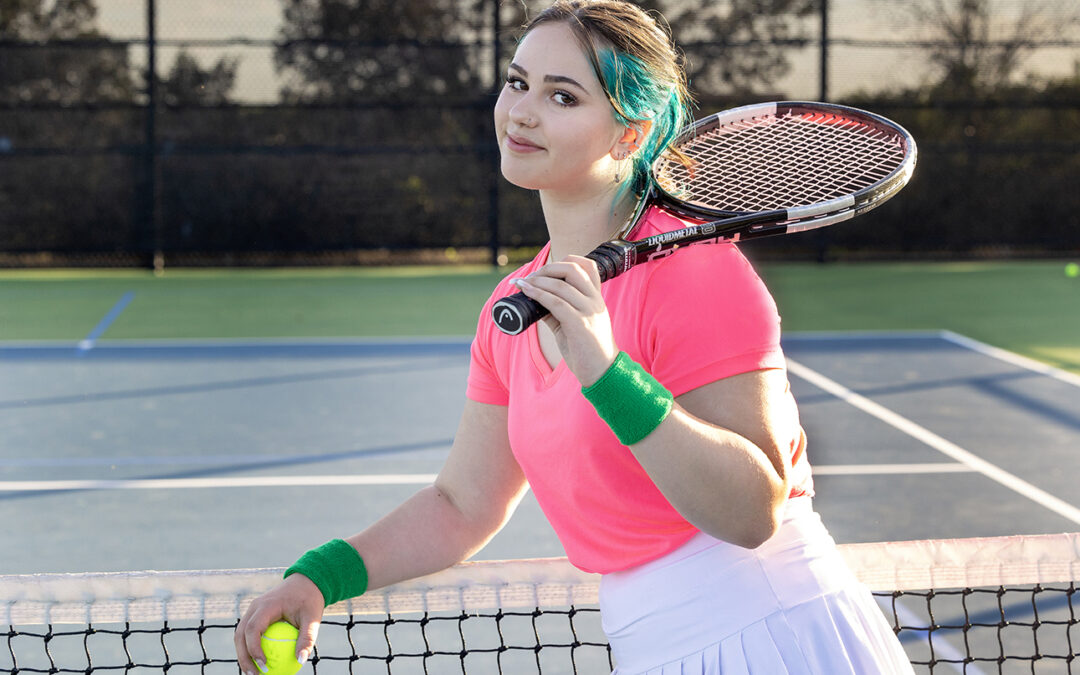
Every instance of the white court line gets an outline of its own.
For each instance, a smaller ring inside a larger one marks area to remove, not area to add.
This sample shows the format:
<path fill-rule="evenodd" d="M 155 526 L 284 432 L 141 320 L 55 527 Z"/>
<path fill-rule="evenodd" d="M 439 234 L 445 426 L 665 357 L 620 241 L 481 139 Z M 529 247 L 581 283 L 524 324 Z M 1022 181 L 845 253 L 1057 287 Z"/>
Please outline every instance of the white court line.
<path fill-rule="evenodd" d="M 0 492 L 39 492 L 186 489 L 276 487 L 347 486 L 426 485 L 434 481 L 438 474 L 384 474 L 380 475 L 322 475 L 165 479 L 90 479 L 23 481 L 0 481 Z M 972 471 L 970 467 L 954 463 L 928 463 L 921 464 L 823 465 L 812 468 L 815 475 L 846 475 L 951 473 Z"/>
<path fill-rule="evenodd" d="M 134 291 L 127 291 L 119 300 L 107 313 L 85 338 L 78 343 L 77 348 L 81 354 L 93 349 L 98 340 L 112 325 L 126 308 L 133 300 L 135 296 Z"/>
<path fill-rule="evenodd" d="M 822 475 L 893 475 L 974 472 L 972 468 L 962 463 L 919 463 L 897 464 L 863 464 L 831 465 L 811 465 L 812 471 L 815 476 Z"/>
<path fill-rule="evenodd" d="M 171 479 L 89 479 L 22 481 L 0 481 L 0 492 L 35 492 L 80 491 L 185 489 L 277 487 L 412 485 L 427 485 L 434 481 L 438 474 L 382 474 L 378 475 L 315 475 Z M 849 475 L 971 472 L 971 468 L 955 463 L 929 463 L 921 464 L 822 465 L 813 468 L 814 475 Z"/>
<path fill-rule="evenodd" d="M 790 342 L 805 341 L 839 341 L 862 340 L 907 340 L 911 339 L 926 340 L 942 339 L 942 331 L 936 330 L 862 330 L 840 331 L 812 331 L 791 331 L 784 333 L 783 339 Z"/>
<path fill-rule="evenodd" d="M 1080 376 L 1004 349 L 998 348 L 950 331 L 942 331 L 940 335 L 942 339 L 976 352 L 999 360 L 1075 386 L 1080 387 Z"/>
<path fill-rule="evenodd" d="M 227 488 L 363 485 L 427 485 L 434 481 L 438 474 L 385 474 L 381 475 L 320 475 L 174 479 L 65 480 L 31 481 L 0 481 L 0 492 L 33 492 L 123 490 Z"/>
<path fill-rule="evenodd" d="M 1080 524 L 1080 509 L 1046 492 L 968 451 L 904 417 L 860 395 L 819 373 L 788 358 L 788 367 L 790 372 L 851 405 L 933 448 L 960 463 L 1075 523 Z"/>

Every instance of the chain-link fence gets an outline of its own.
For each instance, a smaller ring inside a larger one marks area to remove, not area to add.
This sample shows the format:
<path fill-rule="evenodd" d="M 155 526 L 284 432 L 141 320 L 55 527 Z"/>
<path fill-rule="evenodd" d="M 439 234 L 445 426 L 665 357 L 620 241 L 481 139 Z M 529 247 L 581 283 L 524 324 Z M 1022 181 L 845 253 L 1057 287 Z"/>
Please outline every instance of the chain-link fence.
<path fill-rule="evenodd" d="M 500 178 L 491 119 L 492 105 L 524 16 L 547 3 L 489 0 L 232 0 L 0 0 L 0 265 L 102 264 L 106 265 L 303 263 L 408 260 L 496 259 L 545 240 L 538 201 Z M 917 176 L 901 197 L 852 224 L 755 245 L 763 255 L 812 257 L 1042 255 L 1080 248 L 1080 7 L 1072 0 L 778 0 L 770 1 L 655 0 L 647 5 L 664 12 L 685 54 L 701 113 L 766 99 L 825 99 L 872 109 L 907 125 L 921 145 Z"/>

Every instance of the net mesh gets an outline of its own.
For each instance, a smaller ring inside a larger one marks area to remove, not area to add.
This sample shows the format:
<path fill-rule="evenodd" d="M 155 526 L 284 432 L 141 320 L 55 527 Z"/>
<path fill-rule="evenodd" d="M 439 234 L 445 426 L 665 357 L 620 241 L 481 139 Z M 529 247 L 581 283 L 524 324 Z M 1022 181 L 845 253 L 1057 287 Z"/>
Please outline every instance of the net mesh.
<path fill-rule="evenodd" d="M 720 118 L 714 126 L 707 126 L 678 146 L 690 160 L 689 167 L 672 158 L 662 159 L 655 168 L 656 178 L 663 189 L 680 200 L 699 207 L 730 212 L 760 212 L 814 205 L 856 194 L 878 184 L 903 165 L 907 157 L 906 137 L 896 130 L 867 118 L 817 111 L 765 113 L 756 108 L 745 114 Z"/>
<path fill-rule="evenodd" d="M 608 673 L 613 665 L 599 621 L 597 577 L 577 571 L 561 559 L 467 563 L 445 572 L 372 593 L 328 608 L 310 668 L 315 673 Z M 1076 597 L 1080 568 L 1080 534 L 842 545 L 841 551 L 859 578 L 873 590 L 882 610 L 920 673 L 1080 673 L 1080 598 Z M 0 576 L 0 629 L 7 628 L 0 654 L 0 671 L 11 673 L 96 673 L 119 672 L 238 673 L 232 642 L 233 627 L 251 599 L 277 583 L 281 569 L 223 571 Z"/>

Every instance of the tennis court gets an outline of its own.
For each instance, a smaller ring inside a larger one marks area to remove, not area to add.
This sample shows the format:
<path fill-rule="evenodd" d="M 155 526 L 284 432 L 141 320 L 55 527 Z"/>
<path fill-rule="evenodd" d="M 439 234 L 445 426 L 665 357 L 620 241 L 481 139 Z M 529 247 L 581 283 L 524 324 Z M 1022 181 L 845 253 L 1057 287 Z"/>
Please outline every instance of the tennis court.
<path fill-rule="evenodd" d="M 0 518 L 5 574 L 259 568 L 287 566 L 300 551 L 365 527 L 433 477 L 449 449 L 462 403 L 469 339 L 457 337 L 359 338 L 107 339 L 127 307 L 122 295 L 79 340 L 9 340 L 0 345 Z M 1080 377 L 948 331 L 790 332 L 784 344 L 816 474 L 816 505 L 838 542 L 847 543 L 1072 532 L 1080 529 L 1080 494 L 1074 478 L 1080 470 Z M 512 559 L 560 556 L 563 551 L 530 495 L 503 531 L 477 558 Z M 604 672 L 606 653 L 590 656 L 581 646 L 572 666 L 549 665 L 542 672 Z M 332 628 L 321 641 L 326 652 L 364 648 L 367 638 L 335 637 Z M 937 642 L 934 660 L 962 659 L 964 636 Z M 536 619 L 525 613 L 522 627 L 500 626 L 500 638 L 534 631 Z M 1072 653 L 1067 629 L 1041 653 Z M 926 660 L 925 632 L 904 641 L 915 657 Z M 931 672 L 998 672 L 971 664 Z M 1060 599 L 1042 612 L 1071 613 L 1073 605 Z M 920 612 L 920 601 L 904 600 L 904 618 Z M 1020 634 L 1019 653 L 1029 653 L 1030 626 Z M 464 631 L 452 622 L 442 631 L 455 637 Z M 1007 606 L 1034 606 L 1029 594 Z M 85 637 L 68 650 L 82 658 Z M 338 672 L 327 656 L 318 671 Z M 951 618 L 973 611 L 966 607 L 945 612 Z M 410 650 L 404 638 L 395 638 L 395 649 Z M 594 644 L 579 635 L 574 627 L 574 644 Z M 520 672 L 504 660 L 501 672 Z M 1062 672 L 1055 660 L 1043 672 Z M 372 629 L 382 636 L 386 626 L 377 621 Z M 220 638 L 219 649 L 228 654 L 228 639 Z"/>
<path fill-rule="evenodd" d="M 20 0 L 0 10 L 0 502 L 0 629 L 0 673 L 154 673 L 216 675 L 238 673 L 232 633 L 251 600 L 275 585 L 301 552 L 365 528 L 436 477 L 449 452 L 462 408 L 476 313 L 498 280 L 549 240 L 556 253 L 609 235 L 637 187 L 707 221 L 697 238 L 735 237 L 781 310 L 790 379 L 809 440 L 816 508 L 921 674 L 1080 674 L 1080 195 L 1080 4 L 1073 0 L 927 0 L 885 4 L 847 0 L 765 3 L 641 2 L 664 26 L 610 16 L 585 64 L 563 33 L 522 30 L 551 0 L 377 3 L 331 1 Z M 472 562 L 333 605 L 305 673 L 603 675 L 615 667 L 599 615 L 599 577 L 572 568 L 535 498 L 528 493 L 507 526 Z M 606 156 L 585 142 L 599 96 L 538 97 L 557 81 L 596 95 L 596 79 L 627 128 Z M 570 233 L 525 187 L 541 186 L 544 206 L 577 204 L 584 227 Z M 651 260 L 691 241 L 660 230 L 637 253 Z M 598 258 L 606 277 L 633 257 L 615 241 Z M 718 668 L 731 675 L 731 654 L 760 646 L 727 636 Z M 699 285 L 731 291 L 704 269 L 669 293 Z M 495 313 L 506 333 L 523 326 L 513 302 Z M 798 569 L 822 577 L 843 567 L 835 556 Z M 558 163 L 540 177 L 527 157 L 573 159 Z M 687 134 L 668 127 L 689 115 L 701 121 Z M 615 196 L 605 224 L 595 199 Z M 729 600 L 715 612 L 749 613 Z"/>
<path fill-rule="evenodd" d="M 461 408 L 468 357 L 467 339 L 436 340 L 276 341 L 99 343 L 88 349 L 71 344 L 11 345 L 0 350 L 3 387 L 0 503 L 5 541 L 19 543 L 7 550 L 5 572 L 16 573 L 252 567 L 286 564 L 297 550 L 364 527 L 432 477 L 449 448 Z M 786 349 L 817 475 L 817 506 L 839 542 L 858 542 L 1072 531 L 1079 525 L 1076 440 L 1080 435 L 1080 378 L 1031 363 L 952 334 L 805 334 L 788 335 Z M 534 504 L 528 501 L 482 557 L 511 558 L 559 555 L 562 550 Z"/>

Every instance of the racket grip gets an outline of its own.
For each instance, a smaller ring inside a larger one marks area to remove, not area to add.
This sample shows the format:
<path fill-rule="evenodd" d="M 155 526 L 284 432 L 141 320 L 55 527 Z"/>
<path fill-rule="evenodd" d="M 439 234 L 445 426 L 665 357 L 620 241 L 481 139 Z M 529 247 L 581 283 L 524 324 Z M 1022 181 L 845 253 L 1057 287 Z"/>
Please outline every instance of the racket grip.
<path fill-rule="evenodd" d="M 492 312 L 493 319 L 501 331 L 509 335 L 517 335 L 548 314 L 548 309 L 520 292 L 513 295 L 505 297 L 494 304 Z M 602 244 L 585 256 L 597 264 L 601 282 L 606 281 L 626 271 L 634 265 L 635 248 L 633 244 L 619 238 Z"/>
<path fill-rule="evenodd" d="M 620 239 L 616 239 L 602 244 L 585 256 L 596 262 L 601 282 L 606 281 L 628 270 L 634 264 L 635 248 L 633 244 Z"/>
<path fill-rule="evenodd" d="M 549 313 L 547 309 L 534 300 L 519 292 L 513 295 L 505 297 L 495 303 L 492 312 L 494 321 L 500 330 L 509 335 L 516 335 L 522 332 Z"/>

